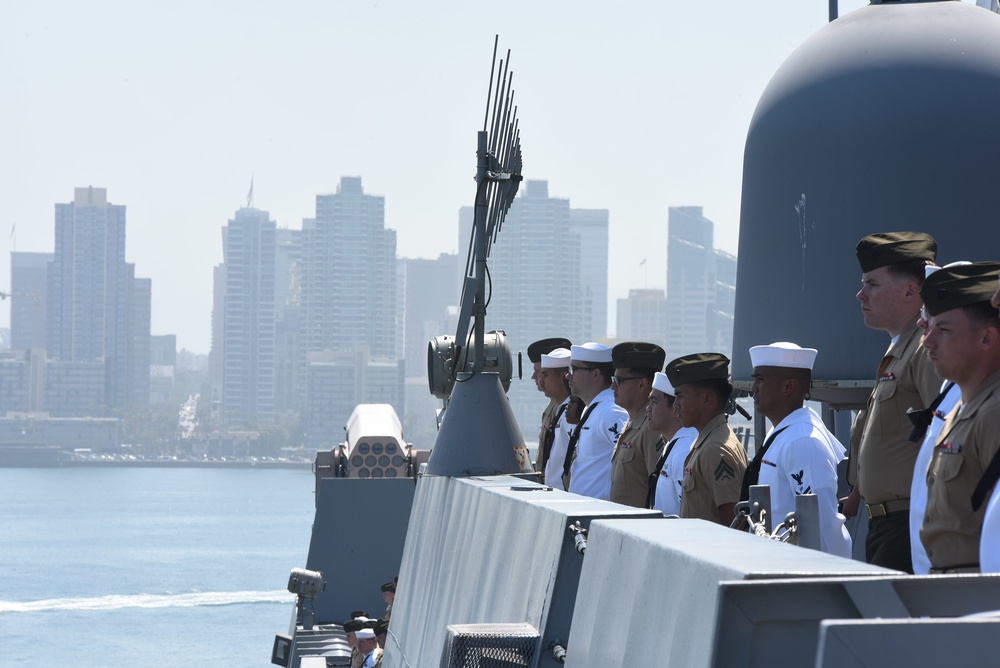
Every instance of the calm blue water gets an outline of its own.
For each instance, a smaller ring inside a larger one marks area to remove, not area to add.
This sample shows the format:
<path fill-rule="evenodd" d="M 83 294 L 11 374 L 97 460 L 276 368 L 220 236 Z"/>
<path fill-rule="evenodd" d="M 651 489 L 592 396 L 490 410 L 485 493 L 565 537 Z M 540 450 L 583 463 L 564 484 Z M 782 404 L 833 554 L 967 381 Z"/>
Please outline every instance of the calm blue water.
<path fill-rule="evenodd" d="M 287 632 L 293 597 L 284 590 L 290 569 L 305 566 L 313 513 L 313 476 L 308 470 L 75 468 L 69 469 L 0 469 L 0 634 L 3 666 L 203 666 L 268 667 L 274 632 Z"/>

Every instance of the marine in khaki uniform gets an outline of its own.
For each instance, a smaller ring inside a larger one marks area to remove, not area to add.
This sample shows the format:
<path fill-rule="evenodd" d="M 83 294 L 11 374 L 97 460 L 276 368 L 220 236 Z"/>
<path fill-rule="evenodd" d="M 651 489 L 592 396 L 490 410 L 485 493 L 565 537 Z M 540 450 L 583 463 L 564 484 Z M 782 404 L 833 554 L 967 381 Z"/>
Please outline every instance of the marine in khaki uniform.
<path fill-rule="evenodd" d="M 698 429 L 698 435 L 693 444 L 684 465 L 680 514 L 681 518 L 700 518 L 728 526 L 733 522 L 735 504 L 739 500 L 741 482 L 748 464 L 744 449 L 728 425 L 725 407 L 732 392 L 728 368 L 729 359 L 720 353 L 698 353 L 673 360 L 666 366 L 666 374 L 675 392 L 675 409 L 683 426 Z"/>
<path fill-rule="evenodd" d="M 973 493 L 1000 448 L 1000 317 L 989 302 L 1000 274 L 1000 263 L 982 262 L 942 269 L 927 278 L 921 290 L 928 316 L 928 326 L 924 344 L 931 362 L 941 376 L 956 383 L 961 391 L 961 403 L 950 412 L 938 437 L 927 475 L 928 499 L 920 536 L 931 564 L 931 573 L 958 572 L 978 572 L 980 568 L 980 541 L 985 510 L 982 497 Z"/>
<path fill-rule="evenodd" d="M 527 354 L 533 365 L 533 372 L 531 378 L 535 383 L 539 392 L 546 392 L 542 379 L 541 356 L 560 348 L 568 349 L 572 346 L 569 340 L 561 338 L 548 338 L 531 343 L 527 349 Z M 539 475 L 539 482 L 544 483 L 544 473 L 549 454 L 544 447 L 546 431 L 550 429 L 561 401 L 549 396 L 549 401 L 542 414 L 535 465 L 535 469 Z"/>
<path fill-rule="evenodd" d="M 924 279 L 925 269 L 936 258 L 936 242 L 927 234 L 916 232 L 894 232 L 870 235 L 859 242 L 856 252 L 862 273 L 862 287 L 857 294 L 866 326 L 886 332 L 891 338 L 889 347 L 878 368 L 875 386 L 866 407 L 853 425 L 848 479 L 855 487 L 843 501 L 844 516 L 851 517 L 861 510 L 870 517 L 865 549 L 867 563 L 912 573 L 909 527 L 909 496 L 915 460 L 920 448 L 908 439 L 913 425 L 907 415 L 908 408 L 924 412 L 938 395 L 941 383 L 920 344 L 921 334 L 917 321 L 922 305 L 920 287 Z"/>
<path fill-rule="evenodd" d="M 644 507 L 648 493 L 649 477 L 657 463 L 662 445 L 661 436 L 649 423 L 646 409 L 655 373 L 662 368 L 665 360 L 665 352 L 656 344 L 636 342 L 627 342 L 616 345 L 612 350 L 612 360 L 615 367 L 612 384 L 615 403 L 627 411 L 629 418 L 616 442 L 612 457 L 610 501 L 639 508 Z"/>

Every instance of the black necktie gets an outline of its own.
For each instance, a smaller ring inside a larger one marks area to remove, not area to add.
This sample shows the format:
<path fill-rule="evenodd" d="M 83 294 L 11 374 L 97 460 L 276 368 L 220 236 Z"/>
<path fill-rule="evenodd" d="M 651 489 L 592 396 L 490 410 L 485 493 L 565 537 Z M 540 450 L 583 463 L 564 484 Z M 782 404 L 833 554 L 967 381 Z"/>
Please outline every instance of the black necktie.
<path fill-rule="evenodd" d="M 593 410 L 600 402 L 594 402 L 586 408 L 570 438 L 564 463 L 564 467 L 563 476 L 569 475 L 575 453 L 576 445 L 579 439 L 583 427 Z"/>
<path fill-rule="evenodd" d="M 556 427 L 562 415 L 569 405 L 567 401 L 559 406 L 557 412 L 545 431 L 541 451 L 542 454 L 541 461 L 547 462 L 549 457 L 552 444 L 554 441 L 554 435 Z"/>
<path fill-rule="evenodd" d="M 648 488 L 645 508 L 650 509 L 654 508 L 657 481 L 660 474 L 671 451 L 679 438 L 675 437 L 665 448 L 663 454 L 659 459 L 649 477 Z M 657 444 L 662 443 L 665 439 L 661 436 Z"/>
<path fill-rule="evenodd" d="M 741 488 L 740 500 L 745 501 L 749 500 L 749 488 L 758 483 L 761 464 L 764 455 L 778 434 L 786 429 L 787 425 L 772 433 L 766 440 L 762 447 L 757 452 L 747 468 L 742 481 Z"/>
<path fill-rule="evenodd" d="M 977 485 L 972 495 L 971 500 L 973 510 L 977 512 L 982 506 L 988 493 L 1000 479 L 1000 450 L 992 458 L 983 475 Z"/>

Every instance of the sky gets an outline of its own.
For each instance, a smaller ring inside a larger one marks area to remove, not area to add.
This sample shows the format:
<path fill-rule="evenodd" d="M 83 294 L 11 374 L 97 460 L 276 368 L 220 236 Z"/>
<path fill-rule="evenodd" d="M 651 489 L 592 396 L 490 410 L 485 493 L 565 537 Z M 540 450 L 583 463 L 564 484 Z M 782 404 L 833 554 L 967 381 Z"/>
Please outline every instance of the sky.
<path fill-rule="evenodd" d="M 510 49 L 526 179 L 548 180 L 550 196 L 569 199 L 572 207 L 610 210 L 609 326 L 614 327 L 614 303 L 632 288 L 665 288 L 667 208 L 699 204 L 716 224 L 715 247 L 737 252 L 743 147 L 756 102 L 779 65 L 829 18 L 827 0 L 663 0 L 658 3 L 574 1 L 485 3 L 388 0 L 376 3 L 357 1 L 65 2 L 44 1 L 0 4 L 0 242 L 0 291 L 10 289 L 10 251 L 52 252 L 55 203 L 72 201 L 75 186 L 106 187 L 110 202 L 127 206 L 126 260 L 153 284 L 152 334 L 177 334 L 178 346 L 200 354 L 209 352 L 213 267 L 222 261 L 222 227 L 246 201 L 253 180 L 253 206 L 268 211 L 280 227 L 297 229 L 314 214 L 316 195 L 334 192 L 342 176 L 361 176 L 366 193 L 385 196 L 385 226 L 397 230 L 398 256 L 431 258 L 458 250 L 458 210 L 474 199 L 476 133 L 482 128 L 495 34 L 503 56 Z M 867 4 L 861 0 L 840 0 L 841 16 Z M 9 327 L 9 303 L 0 301 L 0 327 Z"/>

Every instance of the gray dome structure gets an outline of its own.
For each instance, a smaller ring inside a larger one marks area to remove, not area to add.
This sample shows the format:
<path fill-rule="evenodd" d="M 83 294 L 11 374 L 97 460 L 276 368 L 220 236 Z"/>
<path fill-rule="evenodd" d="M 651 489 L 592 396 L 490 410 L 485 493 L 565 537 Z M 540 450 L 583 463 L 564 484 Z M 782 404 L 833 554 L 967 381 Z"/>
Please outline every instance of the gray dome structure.
<path fill-rule="evenodd" d="M 746 381 L 752 373 L 747 349 L 755 345 L 787 340 L 819 349 L 813 379 L 830 382 L 872 380 L 877 362 L 889 343 L 884 333 L 865 328 L 856 296 L 862 275 L 855 257 L 855 244 L 869 233 L 902 230 L 927 231 L 938 240 L 938 263 L 1000 259 L 1000 24 L 1000 16 L 970 4 L 942 1 L 874 3 L 826 25 L 793 52 L 772 78 L 756 107 L 745 146 L 733 357 L 733 380 Z"/>

